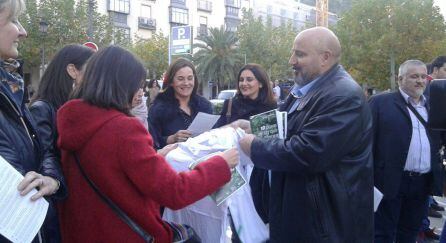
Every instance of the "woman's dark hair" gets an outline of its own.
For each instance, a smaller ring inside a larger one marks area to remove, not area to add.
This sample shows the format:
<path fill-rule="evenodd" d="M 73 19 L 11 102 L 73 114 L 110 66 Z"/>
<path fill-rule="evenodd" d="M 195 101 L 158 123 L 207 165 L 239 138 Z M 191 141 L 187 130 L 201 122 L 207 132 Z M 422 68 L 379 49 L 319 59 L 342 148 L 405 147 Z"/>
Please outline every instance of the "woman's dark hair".
<path fill-rule="evenodd" d="M 114 108 L 128 115 L 131 108 L 132 99 L 134 95 L 142 85 L 146 77 L 146 70 L 140 61 L 132 54 L 128 51 L 118 46 L 110 46 L 97 52 L 88 62 L 82 82 L 79 88 L 75 91 L 74 98 L 82 99 L 90 104 L 107 109 Z"/>
<path fill-rule="evenodd" d="M 42 77 L 36 95 L 32 98 L 32 102 L 40 99 L 48 102 L 54 106 L 57 109 L 67 101 L 73 89 L 73 79 L 67 71 L 67 66 L 72 63 L 76 69 L 81 70 L 83 66 L 92 55 L 93 55 L 94 51 L 87 47 L 80 45 L 67 45 L 58 51 L 52 60 L 49 64 Z"/>
<path fill-rule="evenodd" d="M 193 96 L 197 94 L 198 84 L 198 77 L 194 66 L 191 62 L 186 59 L 182 58 L 178 58 L 171 64 L 166 72 L 165 77 L 166 81 L 163 85 L 163 90 L 160 97 L 164 96 L 168 96 L 171 100 L 175 98 L 175 92 L 171 85 L 173 83 L 175 74 L 181 69 L 185 67 L 188 67 L 192 69 L 194 78 L 194 87 L 191 96 Z"/>
<path fill-rule="evenodd" d="M 250 70 L 251 71 L 262 86 L 259 91 L 259 94 L 257 99 L 260 99 L 263 104 L 276 104 L 269 77 L 268 76 L 266 72 L 261 65 L 253 63 L 249 63 L 249 64 L 244 65 L 240 70 L 237 77 L 237 81 L 239 80 L 242 72 L 246 70 Z M 237 82 L 237 94 L 238 96 L 242 96 L 239 85 L 239 82 Z"/>
<path fill-rule="evenodd" d="M 152 88 L 154 83 L 155 83 L 158 88 L 161 88 L 157 80 L 155 79 L 151 79 L 148 84 L 148 88 Z"/>

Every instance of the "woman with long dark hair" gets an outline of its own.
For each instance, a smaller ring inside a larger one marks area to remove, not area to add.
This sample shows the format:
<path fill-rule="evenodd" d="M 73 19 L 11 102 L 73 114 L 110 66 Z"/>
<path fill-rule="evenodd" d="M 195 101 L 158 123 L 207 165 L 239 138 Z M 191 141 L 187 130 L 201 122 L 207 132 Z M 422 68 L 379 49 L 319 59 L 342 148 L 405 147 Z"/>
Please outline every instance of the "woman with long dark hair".
<path fill-rule="evenodd" d="M 163 84 L 163 91 L 159 93 L 149 111 L 148 119 L 150 132 L 153 136 L 156 148 L 161 148 L 168 144 L 172 144 L 178 142 L 185 142 L 192 134 L 187 129 L 197 114 L 201 112 L 212 114 L 212 104 L 206 99 L 197 94 L 198 84 L 198 79 L 194 65 L 189 61 L 183 58 L 179 58 L 172 63 L 168 69 L 165 76 L 167 82 Z"/>
<path fill-rule="evenodd" d="M 174 147 L 163 148 L 159 154 L 154 150 L 151 136 L 139 121 L 130 114 L 132 101 L 145 79 L 146 71 L 142 64 L 129 52 L 117 46 L 111 46 L 97 52 L 88 62 L 82 83 L 73 95 L 75 99 L 68 102 L 59 109 L 57 120 L 59 136 L 58 144 L 62 153 L 62 166 L 71 195 L 60 206 L 61 229 L 63 242 L 143 242 L 143 238 L 121 219 L 113 209 L 102 200 L 87 182 L 87 178 L 95 184 L 99 191 L 106 196 L 147 233 L 154 237 L 155 242 L 173 242 L 189 239 L 191 232 L 190 228 L 179 225 L 172 226 L 161 219 L 159 207 L 164 206 L 174 209 L 182 208 L 202 198 L 216 190 L 230 180 L 230 169 L 238 164 L 238 154 L 236 149 L 231 149 L 210 158 L 189 172 L 177 173 L 168 165 L 163 156 Z"/>

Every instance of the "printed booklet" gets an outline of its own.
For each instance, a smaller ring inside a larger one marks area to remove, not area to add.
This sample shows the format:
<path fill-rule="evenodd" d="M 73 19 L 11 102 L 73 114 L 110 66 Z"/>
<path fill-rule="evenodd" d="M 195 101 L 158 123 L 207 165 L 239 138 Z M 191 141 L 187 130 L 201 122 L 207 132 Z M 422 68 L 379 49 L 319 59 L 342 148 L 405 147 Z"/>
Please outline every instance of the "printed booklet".
<path fill-rule="evenodd" d="M 250 117 L 250 122 L 252 133 L 257 136 L 263 138 L 279 138 L 283 139 L 286 138 L 287 126 L 287 112 L 283 111 L 279 111 L 276 109 L 265 112 Z"/>

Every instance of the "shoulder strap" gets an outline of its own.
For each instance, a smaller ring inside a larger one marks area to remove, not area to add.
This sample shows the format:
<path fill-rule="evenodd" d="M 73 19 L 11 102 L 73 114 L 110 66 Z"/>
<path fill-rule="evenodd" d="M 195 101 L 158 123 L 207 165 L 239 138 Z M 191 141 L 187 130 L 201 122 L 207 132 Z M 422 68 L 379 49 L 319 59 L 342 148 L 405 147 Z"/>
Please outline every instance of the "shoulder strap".
<path fill-rule="evenodd" d="M 425 128 L 427 130 L 429 130 L 429 127 L 427 121 L 424 120 L 424 119 L 412 105 L 412 104 L 409 103 L 411 102 L 406 102 L 407 107 L 409 108 L 421 123 Z"/>
<path fill-rule="evenodd" d="M 228 123 L 231 117 L 232 106 L 232 102 L 233 100 L 231 97 L 228 102 L 228 106 L 226 114 L 226 122 Z"/>
<path fill-rule="evenodd" d="M 147 233 L 135 222 L 121 209 L 110 199 L 100 191 L 97 187 L 87 176 L 80 164 L 79 159 L 76 153 L 73 153 L 75 160 L 76 163 L 81 173 L 84 178 L 88 183 L 90 186 L 105 203 L 124 221 L 129 227 L 143 238 L 145 242 L 153 242 L 154 240 L 152 236 Z"/>
<path fill-rule="evenodd" d="M 412 105 L 409 101 L 406 101 L 404 97 L 399 90 L 398 92 L 399 96 L 403 101 L 406 105 L 412 112 L 417 118 L 420 122 L 425 128 L 427 130 L 429 130 L 429 127 L 427 121 L 425 120 L 424 119 Z"/>

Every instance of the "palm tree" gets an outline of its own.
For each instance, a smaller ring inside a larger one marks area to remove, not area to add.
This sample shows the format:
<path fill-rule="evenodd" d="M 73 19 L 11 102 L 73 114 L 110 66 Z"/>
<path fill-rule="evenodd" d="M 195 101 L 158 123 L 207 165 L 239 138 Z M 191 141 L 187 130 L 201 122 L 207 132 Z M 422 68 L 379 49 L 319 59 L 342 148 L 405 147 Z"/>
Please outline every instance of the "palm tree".
<path fill-rule="evenodd" d="M 227 84 L 229 90 L 232 82 L 235 78 L 235 73 L 241 66 L 242 55 L 238 51 L 238 38 L 234 32 L 227 31 L 222 27 L 218 28 L 210 28 L 209 30 L 210 34 L 198 39 L 203 42 L 195 45 L 199 50 L 194 55 L 194 62 L 197 67 L 198 75 L 204 80 L 212 80 L 216 82 L 219 89 L 221 85 Z"/>

